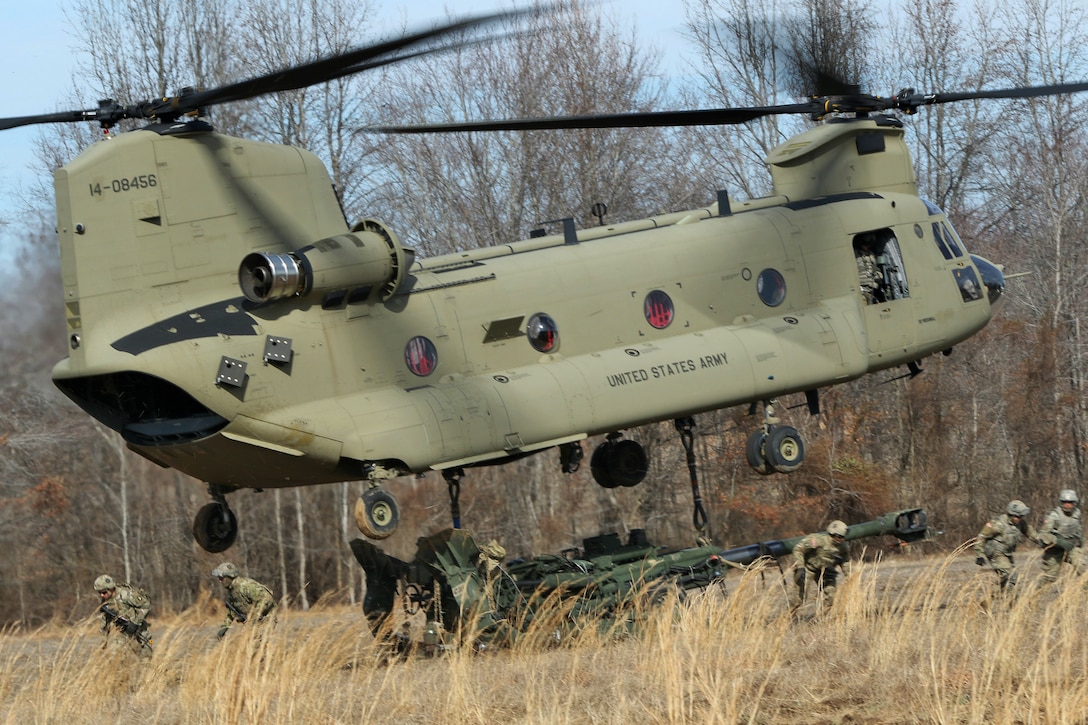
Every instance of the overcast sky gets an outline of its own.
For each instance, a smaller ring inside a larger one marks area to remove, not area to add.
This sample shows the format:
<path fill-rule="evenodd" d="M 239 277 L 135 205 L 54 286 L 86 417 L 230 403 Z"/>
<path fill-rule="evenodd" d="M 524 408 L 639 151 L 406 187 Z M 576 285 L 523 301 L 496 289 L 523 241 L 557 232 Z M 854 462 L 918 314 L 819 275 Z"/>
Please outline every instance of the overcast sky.
<path fill-rule="evenodd" d="M 70 51 L 73 28 L 66 20 L 64 8 L 71 5 L 63 0 L 37 0 L 33 2 L 8 2 L 0 16 L 0 86 L 4 103 L 0 117 L 24 116 L 70 109 L 59 105 L 69 94 L 74 63 Z M 636 23 L 640 37 L 666 54 L 666 63 L 679 68 L 683 40 L 680 32 L 683 21 L 682 4 L 677 0 L 604 0 L 622 8 L 623 16 Z M 0 220 L 11 220 L 17 215 L 13 200 L 33 184 L 34 162 L 32 147 L 41 126 L 0 132 Z M 401 19 L 408 18 L 408 28 L 415 28 L 444 17 L 447 9 L 457 15 L 477 14 L 508 7 L 506 0 L 489 4 L 484 0 L 422 0 L 381 2 L 377 0 L 390 27 L 397 27 Z M 0 243 L 15 230 L 0 225 Z M 370 34 L 360 33 L 359 43 L 365 42 Z"/>

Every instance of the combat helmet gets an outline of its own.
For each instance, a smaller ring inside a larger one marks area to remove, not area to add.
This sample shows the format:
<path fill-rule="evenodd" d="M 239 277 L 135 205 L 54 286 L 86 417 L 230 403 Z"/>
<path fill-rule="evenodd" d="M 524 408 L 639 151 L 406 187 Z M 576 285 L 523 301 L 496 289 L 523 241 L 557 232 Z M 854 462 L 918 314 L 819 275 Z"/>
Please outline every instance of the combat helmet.
<path fill-rule="evenodd" d="M 847 532 L 847 526 L 842 520 L 835 520 L 828 524 L 826 531 L 829 535 L 836 536 L 845 537 Z"/>
<path fill-rule="evenodd" d="M 1030 514 L 1030 509 L 1023 501 L 1016 499 L 1009 502 L 1006 511 L 1008 515 L 1013 516 L 1025 517 Z"/>
<path fill-rule="evenodd" d="M 211 573 L 213 577 L 220 578 L 227 577 L 232 578 L 236 578 L 239 576 L 239 572 L 236 566 L 231 562 L 224 562 L 213 569 Z"/>
<path fill-rule="evenodd" d="M 94 582 L 94 588 L 96 592 L 102 592 L 114 589 L 116 588 L 116 584 L 113 578 L 109 575 L 104 574 L 97 577 Z"/>
<path fill-rule="evenodd" d="M 1075 491 L 1071 489 L 1064 489 L 1060 492 L 1059 501 L 1061 503 L 1071 503 L 1078 504 L 1079 500 Z"/>

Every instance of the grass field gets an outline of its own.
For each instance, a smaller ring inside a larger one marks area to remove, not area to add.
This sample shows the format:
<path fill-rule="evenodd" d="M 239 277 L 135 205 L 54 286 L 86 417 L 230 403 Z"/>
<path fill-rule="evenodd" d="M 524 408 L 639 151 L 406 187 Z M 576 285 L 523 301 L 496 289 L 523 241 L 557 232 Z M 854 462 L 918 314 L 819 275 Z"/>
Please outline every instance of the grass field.
<path fill-rule="evenodd" d="M 1083 580 L 1072 576 L 1047 589 L 1031 586 L 1036 569 L 1029 554 L 1017 598 L 993 598 L 996 578 L 962 554 L 949 557 L 890 557 L 874 563 L 857 563 L 830 612 L 809 604 L 795 617 L 786 608 L 781 572 L 775 567 L 728 575 L 726 593 L 712 591 L 638 614 L 638 632 L 620 635 L 617 628 L 587 627 L 555 644 L 550 624 L 511 647 L 478 653 L 466 646 L 434 659 L 418 655 L 392 661 L 370 635 L 360 609 L 340 605 L 320 606 L 308 612 L 281 611 L 277 622 L 258 635 L 247 629 L 233 629 L 221 643 L 214 638 L 218 622 L 208 604 L 152 624 L 156 651 L 148 664 L 109 658 L 102 650 L 97 620 L 0 635 L 0 721 L 7 723 L 366 723 L 910 723 L 1088 723 L 1088 603 Z"/>

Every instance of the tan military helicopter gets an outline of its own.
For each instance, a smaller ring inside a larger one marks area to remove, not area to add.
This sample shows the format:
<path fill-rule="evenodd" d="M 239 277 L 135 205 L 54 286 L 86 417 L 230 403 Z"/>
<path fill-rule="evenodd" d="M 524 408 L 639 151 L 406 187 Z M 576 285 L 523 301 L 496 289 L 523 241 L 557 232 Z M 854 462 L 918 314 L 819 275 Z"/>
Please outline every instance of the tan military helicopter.
<path fill-rule="evenodd" d="M 723 192 L 707 207 L 579 231 L 569 219 L 560 233 L 424 260 L 378 220 L 346 221 L 323 163 L 302 149 L 223 136 L 199 117 L 210 106 L 318 83 L 435 50 L 498 16 L 473 18 L 236 84 L 127 106 L 105 100 L 95 109 L 0 120 L 0 129 L 38 123 L 97 121 L 107 129 L 123 119 L 148 119 L 146 127 L 99 141 L 54 174 L 69 353 L 52 371 L 56 384 L 89 414 L 120 433 L 132 451 L 207 482 L 213 500 L 195 516 L 194 537 L 208 551 L 223 551 L 235 541 L 238 523 L 224 496 L 233 490 L 369 480 L 356 511 L 360 529 L 373 539 L 391 535 L 400 517 L 394 497 L 377 484 L 390 478 L 436 469 L 445 473 L 454 506 L 462 471 L 559 446 L 564 471 L 578 467 L 584 438 L 606 434 L 590 461 L 595 479 L 606 487 L 637 485 L 647 473 L 647 455 L 623 430 L 672 418 L 681 428 L 697 413 L 728 406 L 763 404 L 764 418 L 747 443 L 747 459 L 759 473 L 793 472 L 805 459 L 802 437 L 774 416 L 775 399 L 802 392 L 817 413 L 819 389 L 896 366 L 910 366 L 973 335 L 986 325 L 1005 287 L 1000 267 L 969 253 L 941 210 L 919 197 L 901 122 L 885 112 L 966 99 L 1025 97 L 1084 91 L 1088 84 L 930 95 L 905 91 L 889 99 L 852 93 L 783 106 L 564 118 L 373 130 L 407 132 L 743 123 L 770 114 L 837 116 L 775 148 L 768 159 L 774 194 L 736 204 Z"/>

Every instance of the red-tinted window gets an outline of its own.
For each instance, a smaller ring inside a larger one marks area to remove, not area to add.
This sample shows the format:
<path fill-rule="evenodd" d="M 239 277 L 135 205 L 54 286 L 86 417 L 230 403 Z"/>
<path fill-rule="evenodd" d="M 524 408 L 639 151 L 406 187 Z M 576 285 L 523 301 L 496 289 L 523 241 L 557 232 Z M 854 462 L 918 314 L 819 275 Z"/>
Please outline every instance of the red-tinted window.
<path fill-rule="evenodd" d="M 529 320 L 526 331 L 529 342 L 537 351 L 546 353 L 554 351 L 558 346 L 559 340 L 557 324 L 549 315 L 542 313 L 536 313 Z"/>
<path fill-rule="evenodd" d="M 416 336 L 407 343 L 404 354 L 406 364 L 410 371 L 418 376 L 426 376 L 433 372 L 437 366 L 437 351 L 433 343 L 427 338 L 420 336 Z"/>
<path fill-rule="evenodd" d="M 644 301 L 644 314 L 650 325 L 656 329 L 664 329 L 672 322 L 674 315 L 674 305 L 668 294 L 660 290 L 653 290 L 646 297 Z"/>

